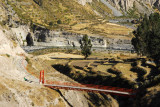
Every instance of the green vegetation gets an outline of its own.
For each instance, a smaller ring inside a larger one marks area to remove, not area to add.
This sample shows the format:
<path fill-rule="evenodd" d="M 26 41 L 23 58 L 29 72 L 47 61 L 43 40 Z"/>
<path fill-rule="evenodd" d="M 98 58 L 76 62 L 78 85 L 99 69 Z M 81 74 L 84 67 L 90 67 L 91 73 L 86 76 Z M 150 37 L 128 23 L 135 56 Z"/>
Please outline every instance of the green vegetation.
<path fill-rule="evenodd" d="M 8 54 L 5 55 L 8 57 L 10 57 L 10 55 Z"/>
<path fill-rule="evenodd" d="M 57 65 L 52 65 L 52 67 L 56 69 L 58 71 L 64 74 L 81 83 L 90 84 L 104 85 L 109 86 L 107 85 L 112 86 L 127 88 L 135 88 L 135 83 L 132 82 L 126 78 L 122 75 L 113 76 L 109 75 L 99 74 L 98 71 L 97 71 L 93 68 L 88 67 L 88 71 L 86 68 L 86 70 L 82 72 L 80 69 L 76 69 L 72 66 L 71 65 L 67 65 L 55 64 Z"/>
<path fill-rule="evenodd" d="M 6 3 L 11 6 L 18 16 L 20 18 L 16 20 L 18 23 L 30 25 L 32 29 L 34 24 L 35 25 L 44 28 L 53 30 L 57 29 L 58 30 L 62 30 L 75 33 L 82 34 L 92 35 L 93 34 L 99 34 L 99 35 L 112 37 L 121 35 L 126 36 L 127 40 L 128 38 L 128 34 L 133 30 L 125 27 L 108 24 L 108 19 L 112 18 L 113 16 L 111 9 L 110 9 L 101 2 L 97 0 L 93 0 L 93 2 L 89 3 L 88 3 L 84 6 L 78 3 L 77 1 L 73 0 L 44 0 L 46 1 L 41 3 L 41 0 L 7 0 Z M 7 19 L 4 23 L 0 22 L 0 24 L 4 25 L 7 21 Z M 4 4 L 5 6 L 5 0 L 1 0 Z"/>
<path fill-rule="evenodd" d="M 154 59 L 155 62 L 159 67 L 160 63 L 160 29 L 159 31 L 160 27 L 160 14 L 158 13 L 154 13 L 150 15 L 148 19 L 147 15 L 144 16 L 143 20 L 136 30 L 133 32 L 135 36 L 132 40 L 132 45 L 133 43 L 134 47 L 138 54 L 143 55 L 145 55 L 149 57 Z"/>
<path fill-rule="evenodd" d="M 75 49 L 71 49 L 65 48 L 67 49 L 62 49 L 58 47 L 52 47 L 54 48 L 43 49 L 41 50 L 37 50 L 33 52 L 30 52 L 30 54 L 35 55 L 35 56 L 47 54 L 55 52 L 60 52 L 67 53 L 78 54 L 79 56 L 80 52 L 80 51 Z"/>
<path fill-rule="evenodd" d="M 31 37 L 31 33 L 29 33 L 26 38 L 27 44 L 27 46 L 33 46 L 34 45 L 32 35 Z"/>
<path fill-rule="evenodd" d="M 62 26 L 65 28 L 69 28 L 70 25 L 84 21 L 89 21 L 93 22 L 94 21 L 99 22 L 95 19 L 100 18 L 100 17 L 95 14 L 92 9 L 93 8 L 97 11 L 104 15 L 106 17 L 107 17 L 106 13 L 111 14 L 112 14 L 111 10 L 104 5 L 103 3 L 99 2 L 96 0 L 94 0 L 94 3 L 86 4 L 86 6 L 83 6 L 81 5 L 77 2 L 73 0 L 45 0 L 45 2 L 42 1 L 44 0 L 16 0 L 16 2 L 12 0 L 7 0 L 7 4 L 11 5 L 21 19 L 26 23 L 31 22 L 38 25 L 44 26 L 50 29 L 54 29 L 58 27 L 61 28 Z M 56 24 L 62 24 L 61 26 L 57 26 Z"/>
<path fill-rule="evenodd" d="M 134 1 L 133 8 L 128 10 L 127 15 L 127 17 L 132 18 L 136 18 L 136 20 L 139 16 L 138 10 L 136 8 L 135 3 Z"/>
<path fill-rule="evenodd" d="M 91 55 L 92 52 L 91 51 L 92 46 L 91 41 L 88 37 L 87 35 L 84 35 L 82 39 L 83 40 L 80 40 L 81 47 L 80 45 L 82 55 L 86 56 L 85 57 L 86 60 L 88 56 Z"/>
<path fill-rule="evenodd" d="M 26 63 L 30 63 L 30 60 L 27 56 L 25 60 L 28 62 Z"/>
<path fill-rule="evenodd" d="M 59 19 L 57 22 L 57 24 L 62 24 L 62 21 Z"/>

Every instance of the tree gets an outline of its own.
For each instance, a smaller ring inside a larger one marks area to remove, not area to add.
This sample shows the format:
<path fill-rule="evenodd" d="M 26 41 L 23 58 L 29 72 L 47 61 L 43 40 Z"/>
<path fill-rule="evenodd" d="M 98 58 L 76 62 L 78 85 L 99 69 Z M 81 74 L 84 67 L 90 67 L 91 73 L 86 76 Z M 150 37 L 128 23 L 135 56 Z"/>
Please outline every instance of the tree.
<path fill-rule="evenodd" d="M 53 26 L 53 22 L 50 22 L 49 25 L 50 26 L 52 27 Z"/>
<path fill-rule="evenodd" d="M 86 56 L 85 57 L 86 60 L 90 54 L 91 55 L 92 52 L 91 51 L 92 46 L 90 38 L 89 40 L 87 35 L 84 35 L 82 39 L 81 41 L 80 39 L 80 43 L 81 45 L 80 46 L 82 55 Z"/>
<path fill-rule="evenodd" d="M 34 45 L 32 35 L 31 37 L 31 33 L 28 33 L 27 38 L 26 36 L 27 46 L 33 46 Z"/>
<path fill-rule="evenodd" d="M 148 18 L 147 15 L 145 15 L 142 21 L 138 27 L 133 33 L 135 36 L 132 40 L 132 43 L 135 49 L 139 55 L 146 55 L 148 57 L 152 58 L 159 67 L 160 63 L 160 14 L 158 13 L 152 13 Z"/>
<path fill-rule="evenodd" d="M 57 22 L 57 24 L 62 24 L 62 21 L 59 19 Z"/>

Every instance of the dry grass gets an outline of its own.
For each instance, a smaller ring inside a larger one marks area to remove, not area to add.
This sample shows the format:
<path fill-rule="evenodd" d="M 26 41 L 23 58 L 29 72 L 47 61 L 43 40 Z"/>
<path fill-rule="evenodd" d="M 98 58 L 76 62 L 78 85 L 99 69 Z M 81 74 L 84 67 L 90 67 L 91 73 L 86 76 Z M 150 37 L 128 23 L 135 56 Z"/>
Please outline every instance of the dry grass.
<path fill-rule="evenodd" d="M 94 31 L 98 30 L 96 31 L 101 30 L 100 32 L 104 31 L 103 32 L 103 33 L 115 35 L 122 35 L 126 36 L 129 35 L 130 32 L 132 32 L 132 29 L 127 28 L 123 26 L 121 26 L 114 24 L 107 23 L 105 24 L 99 24 L 92 27 L 94 29 L 96 30 Z"/>
<path fill-rule="evenodd" d="M 98 71 L 104 72 L 107 76 L 110 76 L 115 77 L 116 75 L 108 72 L 107 73 L 108 69 L 112 68 L 113 65 L 98 65 L 95 69 Z"/>
<path fill-rule="evenodd" d="M 108 23 L 104 23 L 98 24 L 100 23 L 86 22 L 88 23 L 83 23 L 77 24 L 73 26 L 72 25 L 72 30 L 69 30 L 69 31 L 77 33 L 92 35 L 93 35 L 97 34 L 101 36 L 101 35 L 104 36 L 112 38 L 118 38 L 116 37 L 123 39 L 131 39 L 132 37 L 132 35 L 130 35 L 133 30 L 129 28 L 126 28 L 126 27 L 115 24 Z"/>
<path fill-rule="evenodd" d="M 90 60 L 84 60 L 86 61 L 82 60 L 77 60 L 79 61 L 72 61 L 71 65 L 76 66 L 83 67 L 81 68 L 85 67 L 89 67 L 87 66 L 94 61 Z"/>
<path fill-rule="evenodd" d="M 123 77 L 125 77 L 132 81 L 137 79 L 137 73 L 135 73 L 129 70 L 132 68 L 131 64 L 129 64 L 119 63 L 114 66 L 123 73 L 121 74 L 125 76 Z"/>
<path fill-rule="evenodd" d="M 49 88 L 43 87 L 37 84 L 32 84 L 22 81 L 7 79 L 9 78 L 0 77 L 1 79 L 0 90 L 0 94 L 2 97 L 0 99 L 3 98 L 2 101 L 5 99 L 6 101 L 14 104 L 19 102 L 24 101 L 28 98 L 29 98 L 29 101 L 24 102 L 24 104 L 28 105 L 25 103 L 31 101 L 31 106 L 45 106 L 46 103 L 52 106 L 52 107 L 54 106 L 58 107 L 63 106 L 61 107 L 65 106 L 65 104 L 62 100 L 61 98 L 60 97 L 59 93 L 54 90 L 53 90 Z M 55 106 L 53 102 L 58 98 L 60 99 L 57 103 Z M 3 84 L 3 83 L 7 85 L 7 87 L 1 84 Z M 21 99 L 21 101 L 17 100 L 20 99 Z M 12 91 L 13 90 L 15 91 Z"/>
<path fill-rule="evenodd" d="M 112 65 L 111 65 L 99 65 L 95 68 L 99 71 L 108 72 L 106 71 L 112 67 Z"/>
<path fill-rule="evenodd" d="M 83 6 L 79 4 L 73 0 L 64 0 L 66 1 L 60 0 L 62 1 L 52 0 L 53 1 L 47 0 L 45 1 L 42 6 L 38 6 L 34 1 L 30 0 L 24 0 L 23 2 L 29 3 L 26 5 L 20 2 L 15 2 L 11 0 L 8 0 L 8 2 L 13 8 L 17 13 L 21 19 L 23 19 L 26 23 L 31 22 L 40 25 L 44 26 L 50 29 L 57 29 L 62 28 L 65 30 L 72 32 L 84 34 L 93 35 L 100 35 L 109 37 L 118 38 L 117 37 L 125 39 L 130 39 L 132 38 L 128 35 L 132 32 L 132 29 L 131 29 L 121 26 L 115 24 L 107 23 L 105 18 L 107 17 L 106 13 L 112 14 L 111 10 L 108 8 L 102 3 L 95 0 L 90 4 L 85 5 L 87 6 Z M 94 13 L 93 8 L 104 16 L 104 18 L 98 16 Z M 57 21 L 61 19 L 62 24 L 58 24 Z M 49 24 L 52 23 L 52 25 Z M 18 1 L 20 0 L 15 0 Z"/>

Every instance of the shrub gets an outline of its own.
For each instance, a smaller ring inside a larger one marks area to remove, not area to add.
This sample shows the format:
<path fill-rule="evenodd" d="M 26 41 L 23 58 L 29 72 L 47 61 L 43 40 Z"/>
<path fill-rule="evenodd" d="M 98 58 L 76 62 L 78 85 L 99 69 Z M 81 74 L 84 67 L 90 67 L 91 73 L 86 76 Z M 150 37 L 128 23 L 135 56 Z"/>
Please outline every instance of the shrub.
<path fill-rule="evenodd" d="M 67 49 L 66 53 L 73 53 L 73 49 Z"/>
<path fill-rule="evenodd" d="M 27 56 L 25 60 L 28 62 L 26 63 L 30 63 L 30 60 Z"/>
<path fill-rule="evenodd" d="M 50 21 L 49 26 L 53 26 L 53 22 L 51 22 Z"/>
<path fill-rule="evenodd" d="M 8 57 L 10 57 L 10 55 L 8 54 L 5 55 Z"/>
<path fill-rule="evenodd" d="M 122 72 L 114 67 L 113 67 L 109 69 L 108 68 L 108 72 L 119 75 L 123 73 Z"/>
<path fill-rule="evenodd" d="M 134 67 L 138 65 L 138 62 L 136 61 L 131 64 L 133 67 Z"/>
<path fill-rule="evenodd" d="M 77 69 L 84 70 L 84 68 L 79 66 L 75 66 L 75 65 L 73 66 Z"/>
<path fill-rule="evenodd" d="M 142 59 L 142 60 L 141 63 L 142 61 L 142 66 L 146 66 L 146 59 Z"/>
<path fill-rule="evenodd" d="M 97 72 L 93 67 L 89 67 L 87 68 L 91 71 L 88 72 L 93 73 L 97 73 Z"/>
<path fill-rule="evenodd" d="M 160 75 L 157 75 L 157 77 L 156 75 L 154 79 L 149 81 L 150 80 L 146 80 L 143 85 L 142 87 L 146 87 L 145 88 L 154 86 L 155 85 L 160 83 Z"/>
<path fill-rule="evenodd" d="M 62 21 L 59 19 L 57 22 L 57 24 L 62 24 Z"/>
<path fill-rule="evenodd" d="M 141 76 L 145 75 L 147 72 L 145 69 L 141 68 L 136 66 L 136 67 L 131 68 L 131 71 L 135 72 L 139 74 Z"/>

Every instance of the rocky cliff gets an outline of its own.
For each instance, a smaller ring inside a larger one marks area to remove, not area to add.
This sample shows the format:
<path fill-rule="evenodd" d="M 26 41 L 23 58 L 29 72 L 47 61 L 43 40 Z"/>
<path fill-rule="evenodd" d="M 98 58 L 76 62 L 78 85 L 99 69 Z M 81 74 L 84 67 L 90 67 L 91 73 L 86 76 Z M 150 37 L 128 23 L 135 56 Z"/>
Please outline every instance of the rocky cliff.
<path fill-rule="evenodd" d="M 29 27 L 25 25 L 22 25 L 16 28 L 11 28 L 12 31 L 14 35 L 16 35 L 18 41 L 21 46 L 27 46 L 27 42 L 26 39 L 29 32 L 30 34 L 31 32 L 34 43 L 34 46 L 38 46 L 53 47 L 71 47 L 71 48 L 75 47 L 79 48 L 80 47 L 80 43 L 79 42 L 82 38 L 85 35 L 81 34 L 75 33 L 63 31 L 51 30 L 39 27 L 40 28 L 32 32 Z M 99 35 L 90 36 L 89 34 L 89 37 L 91 40 L 93 47 L 93 48 L 98 49 L 99 47 L 99 49 L 103 48 L 102 50 L 112 49 L 119 50 L 132 50 L 133 46 L 132 47 L 130 39 L 112 38 L 107 37 Z"/>
<path fill-rule="evenodd" d="M 34 25 L 33 24 L 31 28 L 29 24 L 24 24 L 23 21 L 21 21 L 17 14 L 14 10 L 10 4 L 3 2 L 1 4 L 1 8 L 0 8 L 2 12 L 1 15 L 1 19 L 0 19 L 2 23 L 0 24 L 9 26 L 9 27 L 15 36 L 21 46 L 26 46 L 27 44 L 26 37 L 30 32 L 34 41 L 34 45 L 37 46 L 55 46 L 70 47 L 74 47 L 72 46 L 78 47 L 80 46 L 79 41 L 83 36 L 83 34 L 79 33 L 74 33 L 62 30 L 51 30 L 41 26 Z M 94 48 L 115 49 L 123 49 L 130 50 L 132 49 L 132 45 L 131 44 L 130 39 L 112 38 L 104 36 L 98 34 L 90 35 L 89 33 L 89 37 L 91 40 Z M 116 29 L 119 31 L 119 26 L 118 25 Z M 123 37 L 128 36 L 122 34 L 121 36 Z M 112 34 L 111 35 L 114 35 L 115 29 Z M 119 34 L 120 33 L 116 34 L 118 36 Z M 97 28 L 95 29 L 94 27 L 95 31 Z M 87 1 L 90 2 L 92 1 Z M 106 32 L 108 32 L 107 30 Z M 111 34 L 107 34 L 109 35 Z"/>
<path fill-rule="evenodd" d="M 82 38 L 84 36 L 83 34 L 71 33 L 72 32 L 58 31 L 42 30 L 36 30 L 34 33 L 34 45 L 41 46 L 58 46 L 75 47 L 80 47 L 80 43 L 79 42 Z M 132 50 L 132 48 L 131 41 L 126 39 L 112 38 L 110 38 L 98 35 L 94 35 L 96 36 L 89 36 L 89 37 L 91 40 L 93 47 L 93 48 L 97 48 L 112 49 L 117 49 Z"/>
<path fill-rule="evenodd" d="M 120 15 L 117 16 L 122 16 L 122 14 L 121 15 L 118 12 L 121 11 L 123 13 L 127 13 L 129 10 L 130 9 L 136 9 L 137 11 L 138 12 L 142 14 L 146 13 L 148 14 L 154 11 L 153 9 L 155 8 L 160 9 L 160 1 L 158 0 L 97 0 L 100 1 L 108 6 L 112 11 L 114 13 L 115 11 L 117 11 L 117 15 L 118 14 Z M 89 2 L 93 2 L 94 1 L 79 0 L 78 1 L 79 3 L 83 5 L 84 5 Z M 113 9 L 116 8 L 116 9 L 117 10 Z M 114 14 L 115 15 L 116 17 L 116 14 Z"/>

